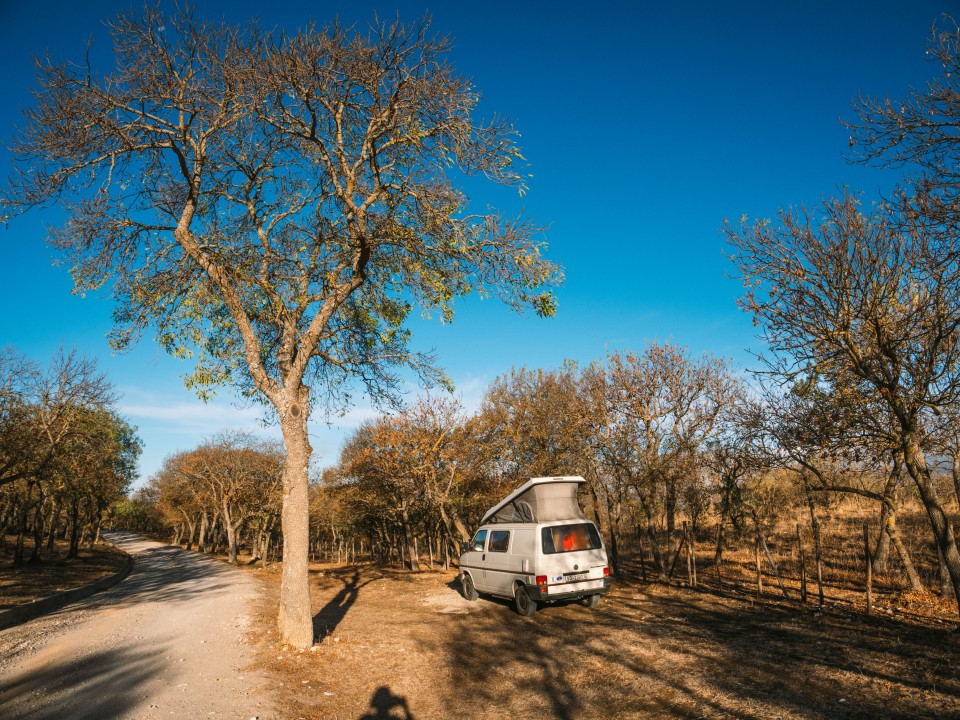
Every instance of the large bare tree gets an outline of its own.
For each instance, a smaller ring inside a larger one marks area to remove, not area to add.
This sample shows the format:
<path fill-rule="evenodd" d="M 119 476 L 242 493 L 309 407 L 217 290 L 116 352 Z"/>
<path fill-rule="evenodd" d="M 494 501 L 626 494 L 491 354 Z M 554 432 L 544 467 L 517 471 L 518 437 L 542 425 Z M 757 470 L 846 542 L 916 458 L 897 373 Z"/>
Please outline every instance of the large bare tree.
<path fill-rule="evenodd" d="M 430 356 L 411 351 L 405 320 L 414 307 L 450 320 L 455 299 L 471 291 L 499 297 L 511 307 L 550 316 L 555 305 L 548 287 L 560 278 L 558 269 L 543 258 L 538 227 L 488 211 L 477 216 L 457 182 L 465 174 L 477 174 L 523 190 L 525 164 L 507 120 L 476 121 L 477 89 L 448 63 L 449 39 L 432 35 L 427 21 L 409 25 L 376 21 L 368 31 L 311 26 L 292 35 L 267 32 L 254 23 L 242 27 L 206 23 L 190 12 L 167 16 L 149 7 L 140 16 L 122 15 L 110 24 L 117 66 L 106 75 L 82 65 L 39 61 L 36 102 L 14 144 L 18 167 L 5 198 L 10 211 L 56 202 L 69 218 L 51 237 L 69 259 L 79 292 L 111 283 L 116 302 L 114 344 L 123 349 L 151 326 L 164 349 L 196 362 L 187 383 L 203 395 L 213 386 L 229 383 L 262 400 L 277 414 L 286 450 L 283 517 L 284 559 L 279 621 L 282 640 L 300 648 L 313 641 L 307 570 L 309 442 L 306 423 L 314 406 L 337 409 L 349 404 L 351 381 L 358 379 L 375 402 L 396 403 L 400 367 L 411 367 L 425 382 L 444 379 Z"/>
<path fill-rule="evenodd" d="M 773 355 L 772 366 L 784 378 L 798 381 L 815 377 L 834 393 L 850 393 L 853 388 L 888 415 L 906 469 L 914 483 L 928 515 L 933 533 L 960 602 L 960 557 L 952 529 L 934 483 L 924 447 L 930 416 L 960 402 L 960 264 L 952 232 L 909 211 L 901 212 L 882 204 L 868 214 L 862 213 L 858 199 L 850 195 L 825 201 L 820 213 L 782 212 L 779 222 L 757 221 L 725 226 L 734 257 L 747 289 L 740 306 L 753 314 Z"/>

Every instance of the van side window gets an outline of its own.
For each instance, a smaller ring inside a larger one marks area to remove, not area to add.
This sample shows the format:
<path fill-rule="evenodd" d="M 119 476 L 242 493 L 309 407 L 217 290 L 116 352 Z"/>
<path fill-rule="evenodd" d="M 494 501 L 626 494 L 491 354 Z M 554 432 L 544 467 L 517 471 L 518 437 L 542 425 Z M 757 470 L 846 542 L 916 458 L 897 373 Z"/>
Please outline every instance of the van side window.
<path fill-rule="evenodd" d="M 596 527 L 591 523 L 573 524 L 542 528 L 542 545 L 544 554 L 550 554 L 597 549 L 603 546 Z"/>
<path fill-rule="evenodd" d="M 510 532 L 505 530 L 494 530 L 490 532 L 489 551 L 492 552 L 507 552 L 509 543 Z"/>
<path fill-rule="evenodd" d="M 483 552 L 487 534 L 487 529 L 482 529 L 477 532 L 473 539 L 471 546 L 471 551 Z"/>

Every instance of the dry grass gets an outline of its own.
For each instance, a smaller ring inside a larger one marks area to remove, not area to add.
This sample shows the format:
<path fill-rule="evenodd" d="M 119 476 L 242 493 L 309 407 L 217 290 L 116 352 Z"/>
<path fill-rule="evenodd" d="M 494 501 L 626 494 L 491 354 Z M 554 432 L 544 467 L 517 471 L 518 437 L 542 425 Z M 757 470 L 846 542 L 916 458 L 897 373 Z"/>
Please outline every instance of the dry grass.
<path fill-rule="evenodd" d="M 960 716 L 960 680 L 957 664 L 960 636 L 909 617 L 867 617 L 852 607 L 833 605 L 825 612 L 769 598 L 758 602 L 748 596 L 657 584 L 643 585 L 620 581 L 597 610 L 575 604 L 548 607 L 531 618 L 520 618 L 506 602 L 484 599 L 469 604 L 459 594 L 454 572 L 410 573 L 373 568 L 325 566 L 314 571 L 315 626 L 321 640 L 311 651 L 297 652 L 278 646 L 273 632 L 279 576 L 258 571 L 270 586 L 260 610 L 260 662 L 275 678 L 285 718 L 499 718 L 505 717 L 582 718 L 656 717 L 661 718 L 938 718 Z"/>
<path fill-rule="evenodd" d="M 269 587 L 260 608 L 259 663 L 276 679 L 284 718 L 324 719 L 431 718 L 748 718 L 960 718 L 960 634 L 956 633 L 957 604 L 928 592 L 909 592 L 894 555 L 886 573 L 874 578 L 873 613 L 866 615 L 862 522 L 877 522 L 872 507 L 846 502 L 822 513 L 826 606 L 818 608 L 810 528 L 803 528 L 809 598 L 800 603 L 796 518 L 785 520 L 768 532 L 767 541 L 789 596 L 785 599 L 764 559 L 764 595 L 757 597 L 752 532 L 731 540 L 721 567 L 721 583 L 712 564 L 716 529 L 706 525 L 697 544 L 699 587 L 691 588 L 684 561 L 679 562 L 671 583 L 643 583 L 628 539 L 621 576 L 599 607 L 591 610 L 575 604 L 545 608 L 531 618 L 520 618 L 505 601 L 486 599 L 471 603 L 461 597 L 455 571 L 414 573 L 369 566 L 315 566 L 312 575 L 317 646 L 301 653 L 278 645 L 274 628 L 280 575 L 258 571 Z M 914 559 L 929 586 L 936 578 L 935 557 L 917 507 L 900 515 Z"/>
<path fill-rule="evenodd" d="M 92 583 L 121 569 L 126 561 L 126 555 L 107 544 L 97 544 L 90 548 L 81 547 L 78 558 L 66 559 L 70 544 L 58 540 L 53 554 L 44 553 L 40 562 L 26 565 L 22 568 L 13 568 L 11 564 L 15 536 L 7 536 L 0 552 L 0 610 L 31 602 L 43 597 Z M 28 540 L 28 554 L 33 545 Z"/>
<path fill-rule="evenodd" d="M 953 598 L 942 598 L 932 590 L 939 590 L 939 575 L 928 523 L 920 507 L 909 506 L 901 513 L 899 524 L 914 563 L 928 591 L 920 592 L 911 591 L 902 566 L 892 546 L 886 571 L 872 574 L 872 606 L 876 614 L 905 619 L 934 627 L 952 627 L 958 620 L 958 604 Z M 834 612 L 866 612 L 866 569 L 862 525 L 868 524 L 871 550 L 875 547 L 879 526 L 874 508 L 854 500 L 831 507 L 820 517 L 825 607 Z M 714 559 L 716 529 L 709 525 L 702 530 L 697 547 L 699 584 L 706 590 L 748 597 L 756 597 L 756 566 L 752 528 L 747 529 L 741 538 L 729 538 L 720 570 L 722 580 L 718 580 Z M 796 527 L 800 521 L 809 605 L 817 604 L 817 584 L 813 540 L 808 517 L 799 516 L 782 520 L 767 532 L 766 539 L 781 579 L 791 602 L 799 602 L 801 591 L 800 555 Z M 766 598 L 784 599 L 766 555 L 761 554 L 763 591 Z M 679 561 L 673 579 L 680 584 L 690 584 L 685 562 Z M 627 561 L 628 569 L 635 575 L 639 571 Z"/>

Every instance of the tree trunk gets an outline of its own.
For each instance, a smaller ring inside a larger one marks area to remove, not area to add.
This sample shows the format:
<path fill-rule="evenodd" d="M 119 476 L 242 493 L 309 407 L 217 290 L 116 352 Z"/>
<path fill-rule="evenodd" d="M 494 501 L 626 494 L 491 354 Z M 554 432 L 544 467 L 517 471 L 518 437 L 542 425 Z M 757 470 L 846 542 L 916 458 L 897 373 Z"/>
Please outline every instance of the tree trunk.
<path fill-rule="evenodd" d="M 721 515 L 717 530 L 717 537 L 714 562 L 718 585 L 718 589 L 723 590 L 722 584 L 721 565 L 724 546 L 725 535 L 724 534 L 727 517 L 728 504 L 725 502 L 722 504 Z"/>
<path fill-rule="evenodd" d="M 196 536 L 196 523 L 193 519 L 188 517 L 187 521 L 188 531 L 187 546 L 186 550 L 192 550 Z"/>
<path fill-rule="evenodd" d="M 929 519 L 937 545 L 943 556 L 943 561 L 949 574 L 952 587 L 958 606 L 958 614 L 960 614 L 960 557 L 952 529 L 940 502 L 938 495 L 931 479 L 924 455 L 915 432 L 904 433 L 904 458 L 908 471 L 915 483 Z"/>
<path fill-rule="evenodd" d="M 811 490 L 809 484 L 808 480 L 804 475 L 803 479 L 806 497 L 811 518 L 811 527 L 814 541 L 815 561 L 818 589 L 818 606 L 822 611 L 824 607 L 825 599 L 823 583 L 822 560 L 822 555 L 820 527 Z"/>
<path fill-rule="evenodd" d="M 283 539 L 283 562 L 278 621 L 281 642 L 300 649 L 310 647 L 314 641 L 308 569 L 309 521 L 309 462 L 312 451 L 308 438 L 306 421 L 308 414 L 309 388 L 301 387 L 295 402 L 288 402 L 287 407 L 280 410 L 282 431 L 286 453 L 283 475 L 282 531 Z"/>
<path fill-rule="evenodd" d="M 945 564 L 943 554 L 937 546 L 938 565 L 940 584 L 940 594 L 943 599 L 952 599 L 954 596 L 953 590 L 948 569 Z"/>
<path fill-rule="evenodd" d="M 618 576 L 620 572 L 619 557 L 620 524 L 622 509 L 622 504 L 619 500 L 611 505 L 609 494 L 607 492 L 607 505 L 609 524 L 610 545 L 609 546 L 609 559 L 612 572 Z"/>
<path fill-rule="evenodd" d="M 14 553 L 13 566 L 18 568 L 24 566 L 24 540 L 27 529 L 27 523 L 33 492 L 34 484 L 32 481 L 27 483 L 27 492 L 17 517 L 17 535 Z"/>
<path fill-rule="evenodd" d="M 414 549 L 414 540 L 406 502 L 401 502 L 401 514 L 403 537 L 405 547 L 406 555 L 409 560 L 409 569 L 414 572 L 420 572 L 421 569 Z"/>
<path fill-rule="evenodd" d="M 451 523 L 459 536 L 461 541 L 469 541 L 471 537 L 455 508 L 451 506 L 449 509 L 440 504 L 439 508 L 442 522 L 450 535 L 452 536 Z"/>
<path fill-rule="evenodd" d="M 893 454 L 890 472 L 882 494 L 883 500 L 881 506 L 880 531 L 872 560 L 872 569 L 874 574 L 886 571 L 889 554 L 890 536 L 885 530 L 890 516 L 895 512 L 894 497 L 894 492 L 901 483 L 903 471 L 903 463 L 902 452 L 898 451 Z"/>
<path fill-rule="evenodd" d="M 227 538 L 228 552 L 228 562 L 234 565 L 238 565 L 238 557 L 237 536 L 236 529 L 233 518 L 231 515 L 229 506 L 226 496 L 222 500 L 222 511 Z"/>
<path fill-rule="evenodd" d="M 952 457 L 952 475 L 956 501 L 959 511 L 960 509 L 960 452 Z"/>
<path fill-rule="evenodd" d="M 592 476 L 588 485 L 593 501 L 593 512 L 597 528 L 602 532 L 603 530 L 603 524 L 600 509 L 601 507 L 599 497 Z M 607 497 L 608 506 L 609 508 L 609 497 Z"/>
<path fill-rule="evenodd" d="M 185 523 L 188 530 L 188 534 L 186 548 L 188 550 L 192 550 L 196 534 L 196 522 L 186 511 L 181 508 L 181 513 L 184 517 Z"/>
<path fill-rule="evenodd" d="M 74 497 L 71 502 L 71 525 L 69 547 L 67 558 L 70 559 L 78 557 L 80 539 L 79 516 L 79 499 Z"/>
<path fill-rule="evenodd" d="M 673 479 L 669 479 L 666 483 L 665 512 L 666 512 L 666 563 L 672 567 L 676 561 L 676 554 L 680 551 L 676 544 L 676 517 L 677 495 L 677 482 Z"/>
<path fill-rule="evenodd" d="M 261 557 L 260 559 L 261 567 L 266 570 L 269 566 L 269 556 L 275 520 L 271 520 L 264 533 L 261 550 Z"/>
<path fill-rule="evenodd" d="M 661 580 L 666 580 L 667 571 L 661 551 L 658 538 L 654 529 L 653 513 L 649 504 L 641 495 L 641 505 L 647 520 L 645 529 L 651 548 L 651 553 L 653 565 Z"/>
<path fill-rule="evenodd" d="M 643 553 L 643 532 L 638 523 L 636 527 L 637 539 L 637 554 L 640 560 L 640 576 L 645 583 L 647 580 L 647 559 Z"/>
<path fill-rule="evenodd" d="M 207 535 L 209 526 L 208 523 L 208 514 L 204 511 L 201 517 L 198 541 L 198 552 L 207 552 Z"/>
<path fill-rule="evenodd" d="M 867 523 L 863 523 L 863 529 L 864 547 L 865 559 L 864 564 L 865 568 L 866 604 L 866 613 L 869 615 L 872 611 L 872 560 L 870 556 L 870 549 L 869 528 Z"/>
<path fill-rule="evenodd" d="M 41 498 L 41 502 L 38 502 L 34 513 L 33 536 L 34 545 L 28 563 L 37 563 L 41 561 L 41 549 L 43 542 L 43 518 L 42 507 L 43 503 Z"/>
<path fill-rule="evenodd" d="M 888 515 L 885 531 L 889 536 L 890 540 L 898 554 L 913 591 L 923 591 L 923 586 L 920 577 L 913 563 L 908 550 L 904 544 L 897 525 L 895 512 L 892 509 Z"/>
<path fill-rule="evenodd" d="M 60 509 L 60 505 L 55 498 L 52 502 L 52 507 L 50 515 L 50 520 L 48 526 L 48 533 L 46 546 L 46 550 L 49 555 L 55 551 L 55 539 L 56 529 L 59 522 Z"/>

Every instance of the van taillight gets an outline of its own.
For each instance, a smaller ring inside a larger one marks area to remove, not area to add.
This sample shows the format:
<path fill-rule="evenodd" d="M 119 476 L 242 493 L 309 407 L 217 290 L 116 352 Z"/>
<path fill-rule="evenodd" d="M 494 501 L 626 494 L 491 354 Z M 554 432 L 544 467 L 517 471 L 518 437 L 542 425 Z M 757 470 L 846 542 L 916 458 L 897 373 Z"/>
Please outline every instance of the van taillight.
<path fill-rule="evenodd" d="M 547 584 L 547 576 L 536 576 L 536 583 L 538 586 L 542 586 Z"/>
<path fill-rule="evenodd" d="M 609 567 L 604 567 L 603 569 L 603 573 L 604 577 L 605 577 L 609 576 L 610 572 Z"/>

